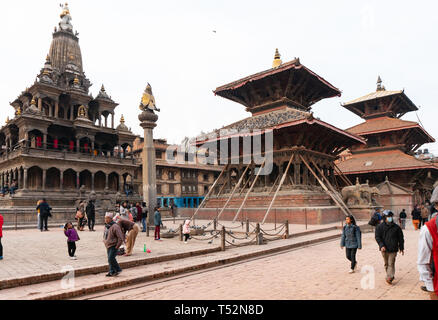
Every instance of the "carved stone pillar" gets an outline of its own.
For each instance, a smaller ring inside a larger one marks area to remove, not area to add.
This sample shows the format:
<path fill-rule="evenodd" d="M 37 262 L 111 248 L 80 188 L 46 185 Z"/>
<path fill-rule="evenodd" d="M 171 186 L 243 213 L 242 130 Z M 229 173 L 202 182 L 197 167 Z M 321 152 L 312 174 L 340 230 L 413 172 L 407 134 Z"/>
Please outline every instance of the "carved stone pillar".
<path fill-rule="evenodd" d="M 42 190 L 45 190 L 46 189 L 46 185 L 47 171 L 46 169 L 43 169 L 42 185 Z"/>
<path fill-rule="evenodd" d="M 28 186 L 27 187 L 28 179 L 28 169 L 26 168 L 24 168 L 23 186 L 23 189 L 26 190 L 27 190 Z"/>
<path fill-rule="evenodd" d="M 111 121 L 111 128 L 114 129 L 114 113 L 111 113 L 112 118 Z"/>
<path fill-rule="evenodd" d="M 42 98 L 38 98 L 38 109 L 41 113 L 42 109 Z"/>
<path fill-rule="evenodd" d="M 43 148 L 46 149 L 47 149 L 47 136 L 46 132 L 43 136 Z"/>
<path fill-rule="evenodd" d="M 70 120 L 73 121 L 74 119 L 74 106 L 72 105 L 70 109 L 71 110 L 70 115 Z"/>
<path fill-rule="evenodd" d="M 109 187 L 109 175 L 107 174 L 105 174 L 105 189 L 108 189 Z"/>
<path fill-rule="evenodd" d="M 64 189 L 64 171 L 61 171 L 60 176 L 60 190 L 63 191 Z"/>
<path fill-rule="evenodd" d="M 55 112 L 54 117 L 57 118 L 59 117 L 59 101 L 55 101 Z"/>
<path fill-rule="evenodd" d="M 91 173 L 91 190 L 94 191 L 95 187 L 95 173 Z"/>
<path fill-rule="evenodd" d="M 18 172 L 17 187 L 19 189 L 21 189 L 22 186 L 21 181 L 22 176 L 21 173 L 21 169 L 19 169 Z"/>
<path fill-rule="evenodd" d="M 78 172 L 76 172 L 76 188 L 79 190 L 81 186 L 80 185 L 80 173 Z"/>
<path fill-rule="evenodd" d="M 76 152 L 79 153 L 80 151 L 80 139 L 78 138 L 76 138 Z"/>

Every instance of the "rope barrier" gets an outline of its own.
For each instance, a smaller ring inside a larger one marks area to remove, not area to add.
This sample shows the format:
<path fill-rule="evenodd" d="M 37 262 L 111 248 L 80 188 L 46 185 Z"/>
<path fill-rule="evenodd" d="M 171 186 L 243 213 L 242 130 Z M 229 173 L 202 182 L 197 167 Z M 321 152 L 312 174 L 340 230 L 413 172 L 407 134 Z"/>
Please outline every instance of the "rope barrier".
<path fill-rule="evenodd" d="M 224 225 L 220 224 L 222 223 L 217 222 L 217 224 L 224 227 L 229 229 L 233 229 L 242 228 L 242 225 L 241 225 L 234 227 L 228 227 Z"/>
<path fill-rule="evenodd" d="M 271 236 L 276 236 L 282 232 L 285 227 L 285 226 L 284 224 L 282 228 L 280 228 L 278 232 L 274 234 L 270 234 L 265 231 L 264 230 L 260 228 L 261 232 L 266 235 Z"/>

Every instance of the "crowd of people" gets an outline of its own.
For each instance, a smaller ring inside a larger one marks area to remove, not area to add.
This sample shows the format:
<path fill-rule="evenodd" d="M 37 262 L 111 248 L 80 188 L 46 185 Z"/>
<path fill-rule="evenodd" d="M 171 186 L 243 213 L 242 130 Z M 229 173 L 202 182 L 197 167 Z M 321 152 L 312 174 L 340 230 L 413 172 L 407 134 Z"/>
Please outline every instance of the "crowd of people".
<path fill-rule="evenodd" d="M 424 282 L 424 286 L 420 286 L 422 290 L 431 293 L 432 299 L 438 299 L 438 276 L 435 270 L 435 266 L 438 262 L 438 222 L 437 218 L 438 210 L 438 186 L 434 191 L 430 203 L 428 201 L 421 205 L 415 205 L 411 213 L 413 226 L 415 230 L 420 230 L 418 249 L 417 265 L 420 276 L 420 281 Z M 404 255 L 405 248 L 403 231 L 406 227 L 407 214 L 404 208 L 399 214 L 398 225 L 395 221 L 394 213 L 389 210 L 383 210 L 378 207 L 370 219 L 369 224 L 375 227 L 375 239 L 383 259 L 384 267 L 386 274 L 386 282 L 391 285 L 395 278 L 395 265 L 398 252 Z M 346 223 L 343 229 L 340 246 L 346 250 L 346 256 L 350 263 L 350 268 L 349 273 L 354 273 L 357 268 L 357 262 L 356 258 L 357 250 L 362 250 L 362 239 L 360 227 L 356 225 L 355 220 L 353 216 L 348 216 L 345 221 Z"/>

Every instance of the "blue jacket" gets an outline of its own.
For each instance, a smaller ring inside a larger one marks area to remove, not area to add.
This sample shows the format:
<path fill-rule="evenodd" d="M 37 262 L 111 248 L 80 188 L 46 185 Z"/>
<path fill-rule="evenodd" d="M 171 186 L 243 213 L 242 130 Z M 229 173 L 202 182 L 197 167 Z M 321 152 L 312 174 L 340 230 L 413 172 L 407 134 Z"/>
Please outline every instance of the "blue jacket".
<path fill-rule="evenodd" d="M 156 226 L 160 226 L 162 224 L 161 215 L 159 211 L 155 211 L 154 218 L 154 225 Z"/>
<path fill-rule="evenodd" d="M 356 248 L 360 249 L 362 248 L 361 237 L 361 231 L 359 227 L 351 224 L 352 225 L 345 225 L 343 229 L 343 232 L 341 238 L 341 246 L 344 247 L 351 249 Z"/>

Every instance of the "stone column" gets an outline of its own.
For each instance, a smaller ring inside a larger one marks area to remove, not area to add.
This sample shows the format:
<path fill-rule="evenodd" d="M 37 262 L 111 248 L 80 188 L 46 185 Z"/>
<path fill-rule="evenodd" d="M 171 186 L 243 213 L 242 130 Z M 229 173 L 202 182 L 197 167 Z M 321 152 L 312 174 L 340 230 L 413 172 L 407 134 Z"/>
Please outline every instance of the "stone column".
<path fill-rule="evenodd" d="M 19 189 L 21 189 L 22 186 L 21 181 L 21 176 L 22 178 L 21 173 L 21 169 L 19 169 L 18 172 L 17 187 Z"/>
<path fill-rule="evenodd" d="M 42 190 L 45 190 L 46 189 L 46 185 L 47 171 L 46 169 L 43 169 L 43 175 L 42 186 Z"/>
<path fill-rule="evenodd" d="M 47 149 L 47 136 L 46 132 L 43 136 L 43 148 L 46 149 Z"/>
<path fill-rule="evenodd" d="M 58 118 L 59 114 L 59 101 L 55 101 L 55 112 L 54 117 L 57 118 Z"/>
<path fill-rule="evenodd" d="M 38 98 L 38 109 L 41 113 L 42 109 L 42 98 Z"/>
<path fill-rule="evenodd" d="M 79 190 L 81 186 L 80 185 L 80 173 L 78 172 L 76 172 L 76 188 Z"/>
<path fill-rule="evenodd" d="M 76 152 L 79 153 L 80 151 L 80 139 L 78 138 L 76 138 Z"/>
<path fill-rule="evenodd" d="M 24 174 L 23 185 L 23 189 L 26 190 L 27 188 L 28 169 L 26 168 L 24 168 Z"/>
<path fill-rule="evenodd" d="M 95 187 L 95 173 L 91 173 L 91 190 L 94 191 Z"/>
<path fill-rule="evenodd" d="M 154 208 L 156 205 L 157 190 L 156 181 L 156 162 L 155 149 L 153 141 L 153 129 L 155 128 L 158 117 L 152 110 L 148 109 L 139 114 L 140 125 L 144 130 L 144 142 L 142 160 L 143 170 L 142 168 L 143 200 L 147 203 L 149 212 L 148 217 L 149 225 L 153 225 L 154 212 Z"/>
<path fill-rule="evenodd" d="M 64 189 L 64 185 L 63 187 L 64 181 L 64 171 L 61 171 L 60 176 L 60 190 L 63 191 Z"/>
<path fill-rule="evenodd" d="M 108 189 L 109 187 L 109 175 L 107 174 L 105 174 L 105 189 Z"/>
<path fill-rule="evenodd" d="M 71 109 L 70 116 L 70 120 L 73 121 L 74 119 L 74 107 L 72 104 Z"/>
<path fill-rule="evenodd" d="M 125 181 L 123 175 L 119 175 L 119 192 L 124 193 L 124 183 Z"/>
<path fill-rule="evenodd" d="M 111 124 L 112 122 L 111 128 L 114 129 L 114 113 L 111 113 L 112 119 L 111 120 Z"/>
<path fill-rule="evenodd" d="M 102 125 L 101 113 L 99 112 L 98 116 L 99 118 L 98 117 L 99 123 L 99 127 L 103 126 Z"/>

